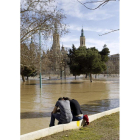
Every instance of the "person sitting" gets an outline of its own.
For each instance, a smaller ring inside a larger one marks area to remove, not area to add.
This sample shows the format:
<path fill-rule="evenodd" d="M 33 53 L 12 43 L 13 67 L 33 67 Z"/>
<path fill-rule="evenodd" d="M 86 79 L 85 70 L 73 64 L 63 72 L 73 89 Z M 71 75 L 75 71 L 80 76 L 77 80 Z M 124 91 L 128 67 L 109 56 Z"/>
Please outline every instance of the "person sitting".
<path fill-rule="evenodd" d="M 70 101 L 70 105 L 73 116 L 73 120 L 71 121 L 78 121 L 82 119 L 83 119 L 83 113 L 82 113 L 80 105 L 77 100 L 68 98 L 69 97 L 63 97 L 64 100 L 69 100 Z"/>
<path fill-rule="evenodd" d="M 63 124 L 70 123 L 72 120 L 72 115 L 70 105 L 70 101 L 68 100 L 64 100 L 64 99 L 60 97 L 56 103 L 56 104 L 51 114 L 50 126 L 49 124 L 50 128 L 52 125 L 53 127 L 55 123 L 55 119 L 56 119 L 60 122 L 57 124 Z M 60 113 L 56 113 L 58 112 L 57 108 L 58 110 L 58 106 L 60 110 Z"/>

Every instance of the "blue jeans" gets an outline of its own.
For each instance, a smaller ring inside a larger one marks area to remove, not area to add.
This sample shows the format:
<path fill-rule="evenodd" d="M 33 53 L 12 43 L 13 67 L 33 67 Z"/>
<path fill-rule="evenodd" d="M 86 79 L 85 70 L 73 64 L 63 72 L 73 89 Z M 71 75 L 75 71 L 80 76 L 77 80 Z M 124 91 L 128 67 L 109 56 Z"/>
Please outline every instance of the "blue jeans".
<path fill-rule="evenodd" d="M 73 120 L 71 121 L 78 121 L 84 118 L 82 117 L 84 116 L 79 116 L 77 117 L 73 115 Z"/>
<path fill-rule="evenodd" d="M 60 122 L 57 124 L 61 124 L 60 119 L 60 114 L 57 113 L 53 114 L 52 112 L 51 116 L 50 127 L 53 126 L 54 126 L 55 122 L 55 118 L 56 119 Z"/>

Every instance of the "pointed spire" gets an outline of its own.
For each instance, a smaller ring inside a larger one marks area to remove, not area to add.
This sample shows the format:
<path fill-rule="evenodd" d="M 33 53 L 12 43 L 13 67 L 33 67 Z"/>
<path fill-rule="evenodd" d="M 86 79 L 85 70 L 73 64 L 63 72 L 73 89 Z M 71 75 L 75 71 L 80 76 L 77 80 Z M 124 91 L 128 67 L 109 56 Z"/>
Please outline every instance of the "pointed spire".
<path fill-rule="evenodd" d="M 61 52 L 62 51 L 64 51 L 64 47 L 62 42 Z"/>
<path fill-rule="evenodd" d="M 82 24 L 81 36 L 82 38 L 84 35 L 84 33 L 83 26 Z"/>

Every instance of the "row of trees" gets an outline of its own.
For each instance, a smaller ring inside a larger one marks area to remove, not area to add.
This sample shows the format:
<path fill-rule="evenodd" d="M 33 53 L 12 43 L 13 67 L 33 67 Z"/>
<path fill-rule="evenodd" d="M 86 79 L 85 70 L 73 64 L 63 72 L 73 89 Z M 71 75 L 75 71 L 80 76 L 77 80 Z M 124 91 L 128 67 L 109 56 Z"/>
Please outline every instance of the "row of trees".
<path fill-rule="evenodd" d="M 59 27 L 59 34 L 61 35 L 67 33 L 68 31 L 66 27 L 66 24 L 63 23 L 63 20 L 67 17 L 63 14 L 62 10 L 58 10 L 56 6 L 55 5 L 55 0 L 38 0 L 40 1 L 32 0 L 21 0 L 20 12 L 21 20 L 20 30 L 21 54 L 21 74 L 23 78 L 23 82 L 24 80 L 24 76 L 28 76 L 27 77 L 34 75 L 39 71 L 40 55 L 38 49 L 39 44 L 38 46 L 37 44 L 34 48 L 26 47 L 30 45 L 28 41 L 30 37 L 38 35 L 39 31 L 43 32 L 44 36 L 46 39 L 50 36 L 51 36 L 54 30 L 54 26 L 56 22 Z M 69 65 L 72 73 L 76 76 L 77 75 L 82 74 L 86 74 L 99 73 L 105 70 L 106 68 L 105 62 L 107 62 L 109 51 L 108 48 L 104 47 L 102 51 L 100 53 L 95 47 L 87 49 L 83 47 L 76 49 L 73 44 L 73 48 L 70 51 L 68 55 L 70 59 Z M 45 64 L 48 63 L 46 64 L 52 63 L 44 57 L 41 57 L 42 61 L 44 65 L 42 68 L 46 68 Z M 103 1 L 103 5 L 107 3 L 111 0 L 107 0 Z M 88 3 L 92 3 L 92 1 L 84 3 L 83 2 L 84 5 Z M 102 6 L 102 4 L 98 6 Z"/>
<path fill-rule="evenodd" d="M 47 52 L 41 50 L 41 54 L 39 47 L 31 41 L 30 45 L 28 47 L 26 44 L 22 44 L 21 46 L 20 59 L 21 73 L 22 79 L 25 83 L 25 78 L 24 78 L 26 75 L 27 79 L 31 76 L 36 76 L 40 71 L 40 64 L 41 66 L 41 72 L 43 75 L 48 74 L 60 74 L 60 71 L 62 71 L 62 68 L 65 72 L 65 74 L 67 74 L 69 73 L 67 67 L 67 63 L 68 59 L 67 52 L 66 50 L 62 49 L 56 54 L 55 55 L 56 51 L 51 49 L 52 50 L 47 50 Z"/>
<path fill-rule="evenodd" d="M 92 83 L 92 74 L 98 74 L 106 70 L 106 66 L 105 62 L 109 61 L 108 60 L 108 56 L 110 52 L 106 45 L 104 45 L 102 50 L 100 51 L 98 51 L 95 47 L 89 48 L 83 47 L 79 47 L 78 49 L 73 45 L 71 50 L 70 48 L 68 56 L 70 58 L 70 62 L 67 64 L 69 64 L 71 73 L 75 76 L 76 79 L 76 75 L 85 74 L 87 75 L 88 74 L 90 75 L 90 79 Z"/>
<path fill-rule="evenodd" d="M 33 76 L 35 76 L 37 74 L 39 61 L 40 56 L 38 47 L 36 45 L 32 43 L 31 43 L 28 47 L 25 43 L 21 45 L 20 54 L 20 73 L 22 77 L 22 79 L 25 83 L 24 75 L 25 77 L 26 75 L 28 80 L 28 77 Z"/>
<path fill-rule="evenodd" d="M 40 58 L 38 37 L 40 30 L 43 35 L 43 39 L 47 40 L 53 33 L 55 28 L 54 26 L 56 22 L 59 29 L 59 34 L 62 35 L 68 32 L 66 26 L 63 22 L 66 17 L 62 10 L 57 8 L 55 4 L 55 0 L 37 0 L 39 1 L 33 0 L 21 0 L 20 5 L 20 44 L 21 48 L 20 57 L 20 67 L 21 71 L 20 72 L 22 76 L 23 81 L 25 81 L 24 76 L 27 76 L 27 80 L 29 76 L 35 76 L 39 70 Z M 41 56 L 42 65 L 42 69 L 46 69 L 45 63 L 50 64 L 49 60 L 45 57 Z M 33 42 L 31 47 L 30 40 L 33 36 L 35 39 L 34 45 Z M 43 54 L 43 51 L 40 53 Z"/>

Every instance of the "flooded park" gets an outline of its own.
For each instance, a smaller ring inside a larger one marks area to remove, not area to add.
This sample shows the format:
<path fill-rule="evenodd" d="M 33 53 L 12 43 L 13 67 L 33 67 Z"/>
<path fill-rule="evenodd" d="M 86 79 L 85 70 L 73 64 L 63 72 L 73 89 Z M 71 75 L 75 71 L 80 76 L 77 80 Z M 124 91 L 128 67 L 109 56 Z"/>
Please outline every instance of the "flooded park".
<path fill-rule="evenodd" d="M 50 79 L 50 81 L 47 77 L 42 79 L 42 88 L 41 92 L 40 89 L 39 78 L 32 78 L 25 82 L 21 82 L 20 89 L 21 87 L 20 94 L 21 92 L 20 99 L 21 106 L 20 113 L 21 120 L 20 123 L 21 131 L 21 135 L 27 133 L 49 127 L 49 125 L 51 113 L 55 105 L 55 104 L 59 97 L 69 97 L 73 99 L 76 99 L 80 103 L 83 114 L 95 114 L 101 112 L 118 107 L 119 107 L 119 77 L 118 75 L 112 76 L 108 76 L 100 75 L 95 79 L 94 77 L 92 82 L 91 83 L 89 79 L 85 79 L 84 76 L 78 77 L 77 77 L 76 81 L 74 77 L 68 77 L 70 78 L 59 80 L 61 79 Z"/>

